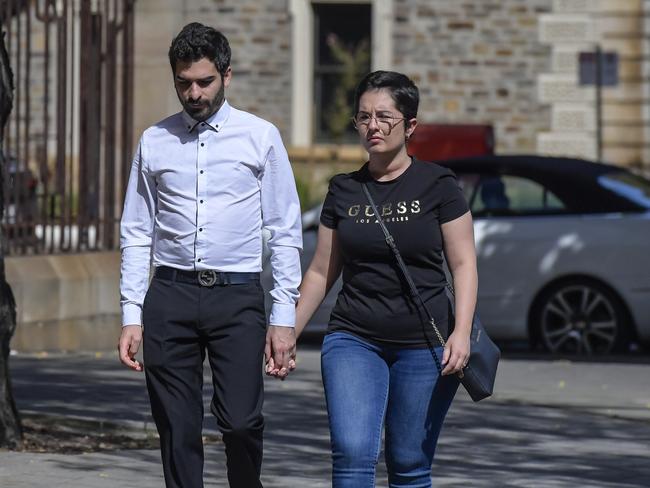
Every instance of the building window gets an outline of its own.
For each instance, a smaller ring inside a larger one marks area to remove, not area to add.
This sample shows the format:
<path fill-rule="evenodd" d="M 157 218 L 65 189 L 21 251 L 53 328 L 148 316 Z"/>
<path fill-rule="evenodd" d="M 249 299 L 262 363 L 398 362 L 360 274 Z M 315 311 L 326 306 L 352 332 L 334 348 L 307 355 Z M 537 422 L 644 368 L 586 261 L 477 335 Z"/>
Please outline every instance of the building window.
<path fill-rule="evenodd" d="M 312 3 L 314 23 L 314 131 L 316 142 L 335 143 L 352 142 L 356 140 L 356 134 L 350 122 L 355 87 L 361 77 L 371 70 L 371 45 L 372 9 L 370 4 L 350 4 Z"/>

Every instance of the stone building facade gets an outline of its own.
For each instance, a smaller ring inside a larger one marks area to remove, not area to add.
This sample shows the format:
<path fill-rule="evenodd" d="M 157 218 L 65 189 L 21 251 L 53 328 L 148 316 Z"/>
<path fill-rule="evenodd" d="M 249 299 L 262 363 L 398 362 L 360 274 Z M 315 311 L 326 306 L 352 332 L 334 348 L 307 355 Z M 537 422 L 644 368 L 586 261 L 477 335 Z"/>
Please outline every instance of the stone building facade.
<path fill-rule="evenodd" d="M 648 166 L 650 159 L 650 62 L 648 0 L 179 0 L 135 0 L 133 137 L 135 141 L 146 127 L 179 109 L 166 54 L 172 37 L 188 22 L 199 21 L 216 26 L 228 36 L 233 50 L 234 79 L 227 95 L 233 104 L 276 123 L 296 160 L 305 157 L 327 160 L 346 159 L 357 160 L 363 156 L 354 145 L 324 144 L 315 127 L 319 112 L 327 103 L 316 89 L 318 38 L 317 11 L 328 5 L 342 10 L 341 23 L 358 21 L 345 17 L 345 8 L 368 7 L 369 69 L 391 69 L 406 73 L 418 83 L 421 91 L 420 122 L 490 124 L 494 127 L 497 153 L 544 153 L 598 158 L 599 148 L 603 159 L 619 164 Z M 42 23 L 32 18 L 30 44 L 34 51 L 29 82 L 19 81 L 17 98 L 25 107 L 27 92 L 31 101 L 30 134 L 41 132 L 44 118 L 36 108 L 46 94 L 52 102 L 55 92 L 54 58 L 50 61 L 49 74 L 44 75 L 43 57 L 37 55 L 43 44 Z M 597 48 L 618 55 L 618 85 L 602 89 L 601 121 L 598 125 L 595 87 L 579 85 L 578 56 Z M 66 82 L 72 123 L 69 140 L 80 140 L 79 117 L 74 116 L 79 106 L 80 60 L 70 64 L 71 81 Z M 40 166 L 32 161 L 41 149 L 34 147 L 28 155 L 18 154 L 36 169 Z M 6 131 L 9 144 L 21 133 L 12 126 Z M 49 113 L 50 131 L 60 110 L 54 106 Z M 18 107 L 14 119 L 25 119 L 25 109 Z M 56 144 L 52 136 L 42 146 L 52 150 Z M 82 0 L 68 0 L 70 7 L 78 10 Z M 79 44 L 69 46 L 70 56 L 81 51 Z M 42 88 L 45 77 L 51 81 L 47 95 Z M 39 163 L 52 165 L 52 155 Z M 117 136 L 125 127 L 118 123 Z M 18 75 L 28 71 L 17 67 Z"/>
<path fill-rule="evenodd" d="M 550 129 L 551 114 L 550 105 L 537 101 L 537 74 L 551 70 L 551 48 L 538 40 L 538 19 L 552 10 L 553 0 L 467 0 L 459 3 L 446 0 L 338 0 L 338 4 L 369 4 L 372 11 L 372 69 L 392 69 L 406 73 L 416 81 L 421 90 L 420 121 L 427 122 L 494 124 L 498 152 L 535 152 L 538 133 Z M 308 0 L 184 0 L 179 9 L 179 2 L 170 0 L 138 0 L 136 14 L 136 131 L 140 130 L 177 107 L 166 57 L 166 50 L 173 35 L 187 22 L 196 20 L 216 26 L 227 35 L 232 45 L 234 77 L 228 96 L 233 104 L 261 115 L 278 125 L 288 145 L 302 148 L 314 145 L 311 126 L 314 102 L 310 72 L 313 68 L 313 5 L 328 3 Z"/>
<path fill-rule="evenodd" d="M 491 1 L 479 0 L 456 2 L 441 0 L 395 0 L 394 7 L 395 34 L 393 65 L 395 70 L 407 73 L 419 83 L 422 95 L 420 119 L 425 122 L 447 122 L 492 124 L 496 132 L 496 152 L 534 152 L 536 147 L 536 134 L 548 128 L 550 121 L 549 106 L 537 100 L 537 74 L 548 69 L 551 61 L 549 48 L 538 41 L 538 18 L 552 9 L 551 0 L 509 0 Z"/>
<path fill-rule="evenodd" d="M 540 102 L 551 106 L 551 127 L 549 131 L 538 133 L 538 152 L 565 155 L 572 155 L 608 161 L 623 165 L 650 168 L 650 114 L 648 106 L 650 99 L 650 55 L 648 39 L 650 2 L 643 0 L 554 0 L 552 12 L 539 17 L 539 40 L 552 49 L 550 71 L 538 75 L 538 98 Z M 603 53 L 614 53 L 617 57 L 617 85 L 602 87 L 599 105 L 595 85 L 582 85 L 578 76 L 580 53 L 594 52 L 598 46 Z M 598 105 L 602 114 L 598 118 Z"/>
<path fill-rule="evenodd" d="M 136 84 L 140 97 L 136 101 L 136 129 L 141 130 L 152 121 L 177 108 L 164 55 L 172 35 L 185 23 L 196 19 L 222 29 L 232 42 L 234 78 L 229 95 L 231 102 L 275 122 L 296 154 L 309 154 L 331 159 L 332 149 L 323 150 L 315 135 L 314 122 L 319 101 L 314 89 L 315 55 L 317 48 L 315 12 L 321 5 L 368 5 L 371 11 L 371 69 L 391 69 L 406 73 L 418 83 L 421 91 L 420 121 L 424 122 L 490 124 L 494 127 L 497 153 L 537 153 L 598 158 L 599 134 L 602 159 L 624 165 L 647 165 L 650 158 L 649 82 L 648 23 L 645 19 L 650 3 L 644 0 L 338 0 L 184 0 L 180 3 L 172 0 L 137 0 Z M 602 89 L 602 122 L 598 130 L 595 87 L 579 85 L 578 72 L 579 53 L 594 51 L 596 47 L 618 56 L 618 85 Z M 359 154 L 350 147 L 342 152 L 356 158 Z"/>

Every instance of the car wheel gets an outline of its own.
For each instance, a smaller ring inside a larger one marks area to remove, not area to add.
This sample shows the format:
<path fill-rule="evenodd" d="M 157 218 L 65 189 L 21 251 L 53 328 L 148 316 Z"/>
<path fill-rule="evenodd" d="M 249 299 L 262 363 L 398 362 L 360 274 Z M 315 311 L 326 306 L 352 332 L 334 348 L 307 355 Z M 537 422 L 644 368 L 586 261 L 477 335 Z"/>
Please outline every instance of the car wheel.
<path fill-rule="evenodd" d="M 597 355 L 606 354 L 622 349 L 629 341 L 629 327 L 627 323 L 625 309 L 618 297 L 606 287 L 594 281 L 582 280 L 573 280 L 554 285 L 540 296 L 534 311 L 535 329 L 537 339 L 545 349 L 553 353 Z"/>

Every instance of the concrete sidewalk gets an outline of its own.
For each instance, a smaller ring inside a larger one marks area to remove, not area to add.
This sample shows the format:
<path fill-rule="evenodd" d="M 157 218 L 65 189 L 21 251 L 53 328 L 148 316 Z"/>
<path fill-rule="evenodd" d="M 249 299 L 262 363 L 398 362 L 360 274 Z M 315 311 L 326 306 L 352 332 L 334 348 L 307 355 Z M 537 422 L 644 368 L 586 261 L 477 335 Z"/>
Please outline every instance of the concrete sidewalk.
<path fill-rule="evenodd" d="M 650 487 L 650 365 L 642 363 L 597 363 L 506 358 L 501 364 L 495 397 L 474 405 L 464 392 L 459 393 L 443 430 L 433 471 L 436 487 Z M 115 423 L 137 436 L 154 433 L 143 376 L 121 368 L 114 355 L 77 354 L 41 356 L 12 356 L 11 363 L 14 390 L 20 411 L 27 416 L 79 418 L 101 428 L 102 423 Z M 263 475 L 264 487 L 330 487 L 329 435 L 320 379 L 318 349 L 301 347 L 299 354 L 299 367 L 288 382 L 267 379 L 265 413 L 267 421 Z M 40 487 L 105 488 L 117 486 L 155 488 L 163 486 L 158 451 L 142 449 L 79 454 L 43 454 L 0 451 L 0 487 Z M 219 443 L 206 446 L 205 487 L 226 487 L 223 448 Z M 214 418 L 206 415 L 205 432 L 217 434 Z M 377 486 L 387 486 L 384 467 L 379 463 Z M 210 392 L 206 390 L 206 407 Z"/>

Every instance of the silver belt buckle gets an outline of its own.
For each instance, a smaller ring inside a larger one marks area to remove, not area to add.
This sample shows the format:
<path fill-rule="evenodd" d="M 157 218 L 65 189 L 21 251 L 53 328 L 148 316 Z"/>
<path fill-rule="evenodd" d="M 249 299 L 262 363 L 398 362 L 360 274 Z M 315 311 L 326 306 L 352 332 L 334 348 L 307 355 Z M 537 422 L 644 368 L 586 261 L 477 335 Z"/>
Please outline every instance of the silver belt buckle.
<path fill-rule="evenodd" d="M 217 281 L 217 275 L 216 271 L 212 270 L 203 270 L 198 273 L 198 281 L 201 286 L 209 287 L 214 285 Z"/>

